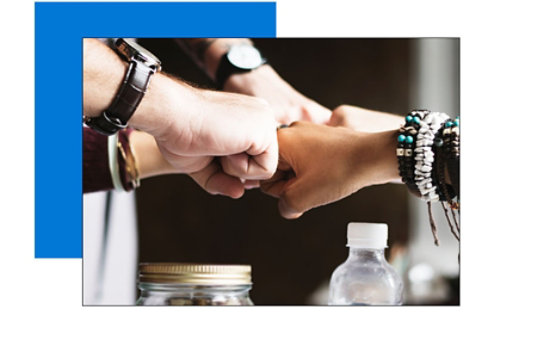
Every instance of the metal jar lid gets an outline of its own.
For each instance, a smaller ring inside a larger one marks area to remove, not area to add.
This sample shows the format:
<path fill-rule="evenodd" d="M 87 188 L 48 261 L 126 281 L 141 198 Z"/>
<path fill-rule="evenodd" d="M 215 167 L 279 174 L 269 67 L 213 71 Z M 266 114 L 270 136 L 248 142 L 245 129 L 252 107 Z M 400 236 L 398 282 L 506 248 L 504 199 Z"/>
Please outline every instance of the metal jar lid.
<path fill-rule="evenodd" d="M 251 285 L 251 265 L 232 265 L 210 264 L 172 263 L 141 263 L 139 266 L 139 282 L 146 283 L 176 284 L 205 285 Z"/>

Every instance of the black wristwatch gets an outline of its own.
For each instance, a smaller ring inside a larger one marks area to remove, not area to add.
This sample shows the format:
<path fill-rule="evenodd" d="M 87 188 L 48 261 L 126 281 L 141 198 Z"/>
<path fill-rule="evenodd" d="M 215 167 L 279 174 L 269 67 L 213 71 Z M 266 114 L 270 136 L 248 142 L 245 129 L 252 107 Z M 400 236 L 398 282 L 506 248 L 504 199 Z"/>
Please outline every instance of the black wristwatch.
<path fill-rule="evenodd" d="M 93 117 L 84 117 L 84 123 L 103 135 L 112 135 L 121 129 L 126 128 L 129 120 L 138 106 L 147 90 L 151 76 L 155 73 L 159 72 L 161 68 L 161 63 L 159 59 L 150 52 L 132 40 L 124 39 L 118 39 L 115 43 L 116 50 L 120 56 L 129 63 L 125 77 L 121 86 L 110 106 L 99 116 Z"/>
<path fill-rule="evenodd" d="M 228 52 L 221 58 L 216 74 L 216 83 L 218 88 L 222 90 L 226 81 L 232 74 L 249 72 L 259 67 L 267 62 L 266 60 L 254 46 L 247 44 L 233 45 Z"/>

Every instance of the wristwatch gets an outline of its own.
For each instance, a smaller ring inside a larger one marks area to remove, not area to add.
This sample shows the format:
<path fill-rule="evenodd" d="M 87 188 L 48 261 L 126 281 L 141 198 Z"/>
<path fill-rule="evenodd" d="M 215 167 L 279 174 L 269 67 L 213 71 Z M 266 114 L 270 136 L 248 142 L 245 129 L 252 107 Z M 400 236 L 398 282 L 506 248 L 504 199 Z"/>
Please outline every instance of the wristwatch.
<path fill-rule="evenodd" d="M 254 46 L 247 44 L 233 45 L 228 52 L 222 56 L 216 74 L 216 83 L 219 89 L 223 89 L 225 82 L 232 74 L 249 72 L 259 67 L 267 62 L 265 58 L 263 58 L 261 54 Z"/>
<path fill-rule="evenodd" d="M 101 115 L 94 117 L 85 117 L 84 122 L 90 127 L 102 134 L 109 136 L 115 134 L 118 130 L 126 128 L 129 120 L 138 106 L 147 90 L 151 76 L 161 70 L 161 63 L 159 59 L 150 52 L 132 40 L 119 38 L 115 43 L 115 48 L 120 57 L 129 63 L 124 79 L 112 103 Z"/>

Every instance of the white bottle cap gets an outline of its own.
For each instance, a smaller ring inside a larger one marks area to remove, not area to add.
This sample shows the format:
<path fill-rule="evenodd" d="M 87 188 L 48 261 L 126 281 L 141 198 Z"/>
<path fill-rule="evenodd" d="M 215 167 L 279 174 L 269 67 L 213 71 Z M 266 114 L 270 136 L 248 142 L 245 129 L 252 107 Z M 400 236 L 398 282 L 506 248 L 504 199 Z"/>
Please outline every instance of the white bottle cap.
<path fill-rule="evenodd" d="M 347 246 L 357 248 L 380 249 L 387 247 L 388 232 L 388 228 L 387 224 L 381 223 L 349 223 L 347 229 Z"/>

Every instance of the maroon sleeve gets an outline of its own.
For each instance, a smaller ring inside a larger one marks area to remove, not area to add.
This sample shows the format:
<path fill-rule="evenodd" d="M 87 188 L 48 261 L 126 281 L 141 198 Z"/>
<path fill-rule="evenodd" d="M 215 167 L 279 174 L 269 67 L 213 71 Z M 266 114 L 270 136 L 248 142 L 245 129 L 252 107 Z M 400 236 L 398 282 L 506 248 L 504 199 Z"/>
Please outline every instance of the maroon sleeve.
<path fill-rule="evenodd" d="M 108 162 L 108 137 L 99 133 L 88 127 L 83 127 L 83 193 L 87 193 L 99 191 L 105 191 L 114 189 L 109 167 Z M 118 153 L 119 174 L 124 190 L 129 191 L 134 189 L 125 168 L 126 164 L 125 159 Z M 129 145 L 129 136 L 133 129 L 128 128 L 119 132 L 118 138 L 125 152 Z"/>
<path fill-rule="evenodd" d="M 83 192 L 86 193 L 109 190 L 113 190 L 113 185 L 108 164 L 107 136 L 102 135 L 88 127 L 83 127 Z"/>

